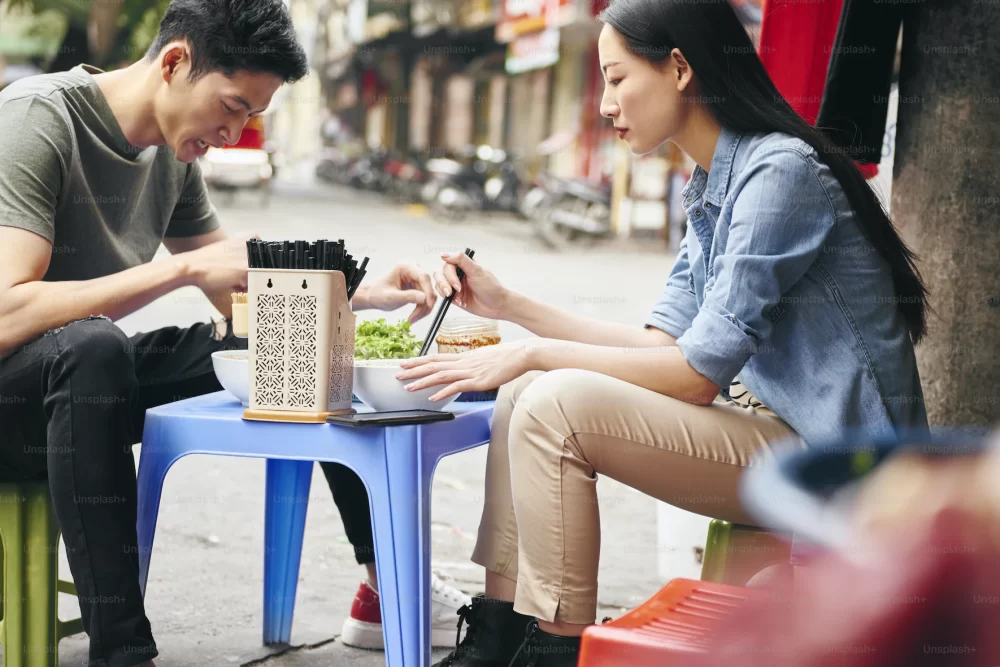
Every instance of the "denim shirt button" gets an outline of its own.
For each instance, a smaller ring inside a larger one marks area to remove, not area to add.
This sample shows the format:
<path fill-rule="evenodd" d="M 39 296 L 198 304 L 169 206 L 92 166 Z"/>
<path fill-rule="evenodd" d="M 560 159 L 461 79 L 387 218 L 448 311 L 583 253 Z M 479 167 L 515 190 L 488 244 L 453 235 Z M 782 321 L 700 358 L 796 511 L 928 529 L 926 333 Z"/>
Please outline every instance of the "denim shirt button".
<path fill-rule="evenodd" d="M 703 213 L 701 209 L 699 209 L 695 211 L 695 217 L 701 217 Z"/>

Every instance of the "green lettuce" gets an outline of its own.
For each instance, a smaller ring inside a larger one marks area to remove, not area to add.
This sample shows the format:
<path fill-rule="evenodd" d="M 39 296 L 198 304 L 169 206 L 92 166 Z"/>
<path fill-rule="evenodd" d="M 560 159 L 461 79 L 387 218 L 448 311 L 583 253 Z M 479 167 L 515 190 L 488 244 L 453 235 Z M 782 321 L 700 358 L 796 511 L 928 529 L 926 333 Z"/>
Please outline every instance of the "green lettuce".
<path fill-rule="evenodd" d="M 416 338 L 410 330 L 410 322 L 405 321 L 395 324 L 388 324 L 384 318 L 373 320 L 368 320 L 360 322 L 356 330 L 355 359 L 401 359 L 417 356 L 422 346 L 422 341 Z"/>

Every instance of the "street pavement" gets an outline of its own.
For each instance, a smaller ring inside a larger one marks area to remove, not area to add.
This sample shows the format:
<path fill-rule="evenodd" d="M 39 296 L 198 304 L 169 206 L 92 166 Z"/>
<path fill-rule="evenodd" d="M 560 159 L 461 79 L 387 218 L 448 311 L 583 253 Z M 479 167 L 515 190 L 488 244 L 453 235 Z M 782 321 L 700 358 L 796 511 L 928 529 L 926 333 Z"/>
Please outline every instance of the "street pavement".
<path fill-rule="evenodd" d="M 248 665 L 299 667 L 326 665 L 384 665 L 384 654 L 345 647 L 337 638 L 364 570 L 356 564 L 325 480 L 317 465 L 312 483 L 291 646 L 265 647 L 261 645 L 265 462 L 253 459 L 191 456 L 178 461 L 165 480 L 145 602 L 160 652 L 159 666 Z M 281 183 L 267 209 L 253 193 L 242 194 L 219 208 L 223 224 L 229 232 L 254 231 L 266 239 L 344 238 L 354 256 L 370 255 L 368 281 L 381 275 L 400 259 L 413 260 L 429 270 L 440 265 L 439 253 L 473 247 L 478 260 L 511 287 L 565 309 L 604 319 L 641 325 L 660 290 L 673 260 L 660 241 L 604 242 L 554 254 L 534 239 L 529 225 L 507 217 L 482 215 L 462 224 L 439 223 L 413 208 L 392 205 L 376 195 L 301 181 Z M 645 600 L 665 582 L 657 567 L 657 512 L 654 500 L 606 477 L 598 485 L 603 535 L 599 593 L 600 615 L 615 616 Z M 483 589 L 483 572 L 468 561 L 482 508 L 486 447 L 445 458 L 436 471 L 432 501 L 433 567 L 454 577 L 455 584 L 472 595 Z M 163 298 L 118 323 L 128 333 L 207 320 L 215 312 L 199 291 L 187 287 Z M 61 641 L 60 656 L 63 666 L 87 664 L 87 638 L 81 635 Z M 61 616 L 66 619 L 79 611 L 74 597 L 61 596 Z M 529 335 L 515 325 L 501 323 L 502 338 L 512 340 Z M 429 325 L 428 317 L 413 327 L 421 338 Z M 391 319 L 403 319 L 406 309 L 388 315 Z M 376 317 L 384 313 L 363 312 L 361 317 Z M 69 578 L 64 559 L 63 578 Z"/>

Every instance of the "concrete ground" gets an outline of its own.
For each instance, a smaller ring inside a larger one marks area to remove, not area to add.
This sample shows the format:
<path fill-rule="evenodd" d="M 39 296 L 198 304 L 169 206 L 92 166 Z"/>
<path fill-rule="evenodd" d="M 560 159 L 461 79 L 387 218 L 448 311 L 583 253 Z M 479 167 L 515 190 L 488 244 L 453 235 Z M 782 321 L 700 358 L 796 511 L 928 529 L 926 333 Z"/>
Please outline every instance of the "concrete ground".
<path fill-rule="evenodd" d="M 317 465 L 311 493 L 291 646 L 265 647 L 261 645 L 262 599 L 264 461 L 247 459 L 191 456 L 181 460 L 168 476 L 163 494 L 147 593 L 147 609 L 161 654 L 156 663 L 161 666 L 250 665 L 291 667 L 385 664 L 383 653 L 351 649 L 337 639 L 363 571 L 355 562 L 323 475 Z M 228 231 L 254 231 L 266 238 L 345 238 L 352 254 L 372 256 L 368 278 L 379 276 L 401 258 L 410 258 L 428 269 L 437 268 L 441 251 L 476 248 L 477 260 L 495 272 L 511 288 L 526 291 L 557 306 L 609 320 L 641 324 L 660 291 L 673 259 L 659 242 L 606 243 L 555 254 L 538 244 L 526 223 L 491 216 L 450 226 L 367 194 L 302 182 L 281 185 L 269 208 L 263 208 L 253 194 L 241 195 L 219 210 Z M 603 533 L 599 599 L 601 615 L 616 615 L 650 597 L 665 581 L 657 569 L 657 502 L 613 480 L 603 478 L 598 485 Z M 480 448 L 444 459 L 437 471 L 433 492 L 433 566 L 453 576 L 457 585 L 471 594 L 483 590 L 483 572 L 469 562 L 482 506 L 486 448 Z M 214 310 L 194 288 L 171 293 L 119 323 L 128 333 L 207 319 Z M 86 665 L 87 637 L 81 634 L 60 643 L 62 665 Z M 527 335 L 522 329 L 503 323 L 501 331 L 507 341 Z M 64 619 L 78 609 L 74 598 L 62 596 Z M 424 320 L 414 327 L 421 337 L 430 322 Z M 401 319 L 406 310 L 389 316 Z"/>

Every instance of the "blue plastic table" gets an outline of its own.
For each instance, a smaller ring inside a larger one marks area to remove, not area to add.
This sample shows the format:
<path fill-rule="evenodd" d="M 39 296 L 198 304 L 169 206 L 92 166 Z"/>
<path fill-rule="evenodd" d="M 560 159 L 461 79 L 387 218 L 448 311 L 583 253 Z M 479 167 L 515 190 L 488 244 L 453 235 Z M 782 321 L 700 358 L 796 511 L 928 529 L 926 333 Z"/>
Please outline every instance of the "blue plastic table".
<path fill-rule="evenodd" d="M 141 589 L 145 592 L 161 490 L 168 468 L 181 457 L 192 453 L 267 458 L 266 483 L 264 565 L 264 643 L 289 643 L 313 462 L 334 461 L 353 469 L 365 483 L 370 499 L 387 663 L 391 667 L 428 665 L 430 660 L 430 495 L 433 472 L 441 457 L 484 444 L 489 440 L 493 403 L 452 403 L 448 408 L 458 415 L 451 421 L 396 427 L 351 427 L 328 424 L 301 424 L 242 420 L 243 407 L 230 394 L 220 391 L 147 410 L 138 474 L 138 538 Z M 357 404 L 358 411 L 369 410 Z"/>

